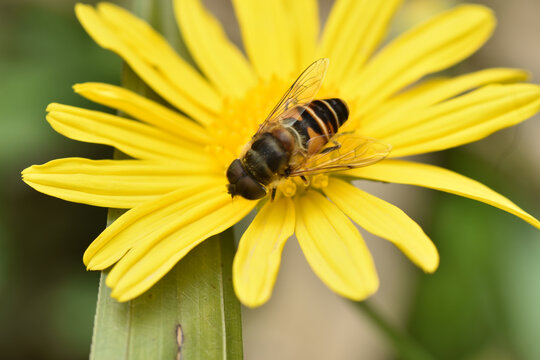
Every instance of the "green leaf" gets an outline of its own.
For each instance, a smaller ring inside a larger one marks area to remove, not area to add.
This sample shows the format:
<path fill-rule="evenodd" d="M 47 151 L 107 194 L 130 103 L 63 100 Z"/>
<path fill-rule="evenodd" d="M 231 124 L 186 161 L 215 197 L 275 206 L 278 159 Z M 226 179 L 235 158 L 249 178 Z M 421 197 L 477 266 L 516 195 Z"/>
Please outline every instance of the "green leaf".
<path fill-rule="evenodd" d="M 179 358 L 186 359 L 242 359 L 242 350 L 240 306 L 235 297 L 231 284 L 231 273 L 234 245 L 232 229 L 223 234 L 210 238 L 197 247 L 178 263 L 176 267 L 151 289 L 138 298 L 127 303 L 119 303 L 110 297 L 110 290 L 105 284 L 106 274 L 102 272 L 96 313 L 94 335 L 90 358 L 94 360 L 103 359 L 171 359 Z"/>
<path fill-rule="evenodd" d="M 105 285 L 106 271 L 101 274 L 90 359 L 94 360 L 117 359 L 239 359 L 243 357 L 242 346 L 241 309 L 232 287 L 232 261 L 235 249 L 233 229 L 203 242 L 182 259 L 167 275 L 148 291 L 139 297 L 127 303 L 119 303 L 110 297 L 110 289 Z M 172 36 L 172 43 L 185 59 L 191 59 L 180 41 L 172 15 L 170 2 L 146 0 L 134 0 L 135 14 L 144 18 L 169 38 Z M 152 98 L 161 100 L 127 67 L 123 77 L 124 86 Z M 122 211 L 110 209 L 108 220 L 109 224 L 121 215 Z M 116 158 L 124 156 L 117 152 Z"/>

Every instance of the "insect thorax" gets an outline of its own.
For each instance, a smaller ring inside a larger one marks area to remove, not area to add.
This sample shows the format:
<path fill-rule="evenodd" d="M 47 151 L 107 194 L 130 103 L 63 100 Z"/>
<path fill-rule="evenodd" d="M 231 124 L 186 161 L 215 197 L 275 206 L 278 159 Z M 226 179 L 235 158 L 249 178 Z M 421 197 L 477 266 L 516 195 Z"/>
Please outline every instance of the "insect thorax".
<path fill-rule="evenodd" d="M 242 162 L 248 172 L 258 181 L 262 184 L 267 185 L 279 178 L 282 177 L 289 165 L 291 144 L 284 133 L 278 133 L 280 138 L 272 133 L 264 133 L 259 136 L 252 144 L 243 157 Z"/>

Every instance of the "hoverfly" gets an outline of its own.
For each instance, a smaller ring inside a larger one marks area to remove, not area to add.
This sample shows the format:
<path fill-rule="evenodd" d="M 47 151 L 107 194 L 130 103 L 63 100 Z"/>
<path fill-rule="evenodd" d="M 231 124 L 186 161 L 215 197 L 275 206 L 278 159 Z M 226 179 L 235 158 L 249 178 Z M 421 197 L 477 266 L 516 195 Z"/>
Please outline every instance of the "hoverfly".
<path fill-rule="evenodd" d="M 227 171 L 228 191 L 233 197 L 238 195 L 251 200 L 263 198 L 271 190 L 273 199 L 279 182 L 288 177 L 299 176 L 307 183 L 307 176 L 316 174 L 350 169 L 369 165 L 384 159 L 392 148 L 375 140 L 350 133 L 338 133 L 339 127 L 348 119 L 349 111 L 345 102 L 339 98 L 314 100 L 328 68 L 329 60 L 324 58 L 313 62 L 299 77 L 284 95 L 243 150 L 241 156 L 232 162 Z"/>

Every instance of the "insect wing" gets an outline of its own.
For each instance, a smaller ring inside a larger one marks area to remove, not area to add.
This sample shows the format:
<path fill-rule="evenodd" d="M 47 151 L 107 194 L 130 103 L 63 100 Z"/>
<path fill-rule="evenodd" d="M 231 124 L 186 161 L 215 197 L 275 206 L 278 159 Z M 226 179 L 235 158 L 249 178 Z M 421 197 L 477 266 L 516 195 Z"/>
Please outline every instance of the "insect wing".
<path fill-rule="evenodd" d="M 338 134 L 317 154 L 310 157 L 297 169 L 291 171 L 290 176 L 310 175 L 327 172 L 340 171 L 366 166 L 382 160 L 391 152 L 391 146 L 380 142 L 374 139 L 353 134 L 346 133 L 344 134 Z"/>
<path fill-rule="evenodd" d="M 260 126 L 257 134 L 263 133 L 275 123 L 286 116 L 287 110 L 291 109 L 299 105 L 307 105 L 314 99 L 320 88 L 328 67 L 329 59 L 325 58 L 322 58 L 311 64 L 298 78 L 286 92 L 278 103 L 265 120 Z M 304 111 L 301 109 L 300 113 Z"/>

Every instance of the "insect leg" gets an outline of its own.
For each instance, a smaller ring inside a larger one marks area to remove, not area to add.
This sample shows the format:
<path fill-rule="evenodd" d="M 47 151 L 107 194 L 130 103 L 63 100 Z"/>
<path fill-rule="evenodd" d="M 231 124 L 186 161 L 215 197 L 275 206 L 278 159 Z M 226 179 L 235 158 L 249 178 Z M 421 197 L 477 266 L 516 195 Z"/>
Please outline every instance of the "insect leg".
<path fill-rule="evenodd" d="M 331 142 L 335 145 L 324 149 L 319 153 L 321 154 L 325 154 L 330 152 L 341 148 L 341 144 L 338 142 L 334 140 L 331 140 Z"/>

